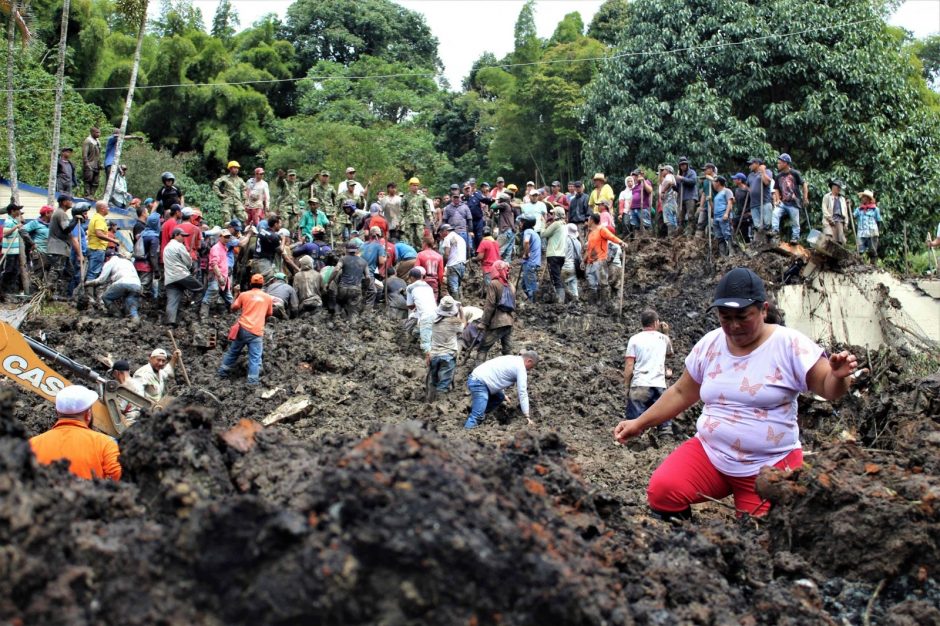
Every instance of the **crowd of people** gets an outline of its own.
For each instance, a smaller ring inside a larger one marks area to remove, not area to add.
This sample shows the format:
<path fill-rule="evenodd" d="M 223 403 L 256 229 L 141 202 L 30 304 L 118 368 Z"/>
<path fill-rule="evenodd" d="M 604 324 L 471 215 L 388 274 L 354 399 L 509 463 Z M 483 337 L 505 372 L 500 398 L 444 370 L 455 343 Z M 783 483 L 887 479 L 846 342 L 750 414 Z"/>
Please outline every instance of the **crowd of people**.
<path fill-rule="evenodd" d="M 132 250 L 126 250 L 107 219 L 110 204 L 78 202 L 63 188 L 54 207 L 44 207 L 38 220 L 22 224 L 16 204 L 8 206 L 3 236 L 3 287 L 13 289 L 21 262 L 9 260 L 32 246 L 30 263 L 42 270 L 46 288 L 63 297 L 100 289 L 100 305 L 139 324 L 141 298 L 153 301 L 167 326 L 176 326 L 181 307 L 198 307 L 201 319 L 223 310 L 238 313 L 217 375 L 230 378 L 247 348 L 247 384 L 262 384 L 265 326 L 273 319 L 325 315 L 353 318 L 363 314 L 382 314 L 396 320 L 425 362 L 427 399 L 453 391 L 458 359 L 475 358 L 466 384 L 471 400 L 465 429 L 478 428 L 515 385 L 520 413 L 531 423 L 528 376 L 541 360 L 534 350 L 515 351 L 512 336 L 518 310 L 537 300 L 608 306 L 623 289 L 629 240 L 646 237 L 713 236 L 722 254 L 732 254 L 739 241 L 769 242 L 780 238 L 800 242 L 802 217 L 810 227 L 808 185 L 787 154 L 780 155 L 774 172 L 760 158 L 749 159 L 747 171 L 726 178 L 707 162 L 700 177 L 685 158 L 661 166 L 654 181 L 641 168 L 630 172 L 618 197 L 603 172 L 593 176 L 588 190 L 581 180 L 520 188 L 499 176 L 492 185 L 471 178 L 435 199 L 415 176 L 402 194 L 394 182 L 372 195 L 351 166 L 337 185 L 327 169 L 304 181 L 295 170 L 279 170 L 270 185 L 260 167 L 245 181 L 235 160 L 213 184 L 222 210 L 220 224 L 206 224 L 201 212 L 188 204 L 172 173 L 166 171 L 153 198 L 129 200 L 136 213 Z M 667 437 L 671 420 L 700 400 L 705 404 L 694 438 L 678 447 L 651 476 L 649 506 L 663 518 L 688 517 L 692 503 L 733 494 L 739 512 L 760 515 L 768 508 L 753 490 L 757 470 L 764 465 L 795 469 L 802 459 L 796 419 L 796 396 L 806 390 L 831 400 L 843 395 L 857 366 L 853 354 L 829 355 L 802 334 L 780 326 L 759 277 L 744 268 L 728 272 L 719 284 L 713 305 L 720 327 L 703 338 L 688 355 L 684 372 L 673 385 L 664 360 L 672 351 L 668 327 L 652 309 L 640 314 L 641 331 L 630 338 L 624 359 L 625 418 L 614 431 L 620 444 L 650 428 Z M 882 219 L 872 191 L 865 190 L 855 210 L 841 192 L 845 184 L 833 179 L 818 213 L 824 236 L 845 244 L 847 220 L 854 220 L 862 251 L 875 255 Z M 160 349 L 131 377 L 129 363 L 116 363 L 112 373 L 124 384 L 149 398 L 161 398 L 174 363 Z M 57 398 L 59 436 L 89 427 L 91 396 L 74 391 Z M 120 478 L 112 447 L 81 433 L 100 461 L 82 461 L 76 474 Z M 33 441 L 40 461 L 63 455 L 48 432 Z M 479 290 L 467 288 L 470 275 L 479 276 Z M 86 191 L 94 191 L 94 179 L 85 175 Z M 500 356 L 489 358 L 498 343 Z"/>

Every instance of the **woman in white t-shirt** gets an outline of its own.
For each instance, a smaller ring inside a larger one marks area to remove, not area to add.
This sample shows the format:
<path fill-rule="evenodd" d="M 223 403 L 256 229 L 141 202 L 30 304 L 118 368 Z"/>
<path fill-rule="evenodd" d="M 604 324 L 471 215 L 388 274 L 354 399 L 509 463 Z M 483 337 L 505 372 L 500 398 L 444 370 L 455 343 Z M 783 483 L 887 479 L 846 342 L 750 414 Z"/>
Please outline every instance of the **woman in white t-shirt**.
<path fill-rule="evenodd" d="M 712 307 L 717 308 L 721 327 L 706 334 L 686 358 L 686 370 L 677 383 L 668 389 L 658 401 L 637 419 L 621 421 L 613 433 L 621 443 L 680 414 L 700 400 L 704 402 L 695 437 L 675 449 L 653 473 L 647 492 L 650 509 L 663 518 L 691 516 L 690 504 L 733 495 L 737 514 L 763 515 L 770 507 L 755 491 L 754 483 L 761 466 L 772 466 L 789 471 L 803 464 L 797 419 L 797 396 L 807 390 L 834 402 L 846 393 L 858 363 L 855 356 L 846 351 L 827 357 L 822 348 L 799 332 L 767 321 L 769 306 L 762 280 L 748 268 L 735 268 L 723 276 L 718 285 Z"/>

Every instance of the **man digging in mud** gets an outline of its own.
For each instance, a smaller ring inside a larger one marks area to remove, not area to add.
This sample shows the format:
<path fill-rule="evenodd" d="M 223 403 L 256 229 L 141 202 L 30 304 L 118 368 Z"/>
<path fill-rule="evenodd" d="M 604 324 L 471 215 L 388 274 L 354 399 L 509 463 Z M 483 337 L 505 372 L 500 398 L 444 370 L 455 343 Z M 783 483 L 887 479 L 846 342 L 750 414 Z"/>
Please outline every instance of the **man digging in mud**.
<path fill-rule="evenodd" d="M 624 376 L 624 385 L 627 389 L 626 420 L 636 419 L 659 399 L 666 388 L 666 378 L 672 374 L 665 367 L 665 357 L 674 353 L 671 342 L 667 334 L 669 326 L 659 321 L 658 314 L 652 308 L 642 311 L 640 318 L 642 331 L 630 337 L 625 355 Z M 671 421 L 665 421 L 657 427 L 657 437 L 672 437 Z"/>
<path fill-rule="evenodd" d="M 705 335 L 686 358 L 686 370 L 676 384 L 669 388 L 655 404 L 636 419 L 623 420 L 613 432 L 620 444 L 672 419 L 701 400 L 705 405 L 697 424 L 697 435 L 674 450 L 653 473 L 647 491 L 648 503 L 654 514 L 665 520 L 691 518 L 691 504 L 733 496 L 737 515 L 764 516 L 770 505 L 755 492 L 755 481 L 761 466 L 771 466 L 788 471 L 801 466 L 803 457 L 797 420 L 797 396 L 807 390 L 833 402 L 847 392 L 857 365 L 856 356 L 846 351 L 827 356 L 824 349 L 798 331 L 780 325 L 772 318 L 763 281 L 748 268 L 736 268 L 725 274 L 719 282 L 711 308 L 717 308 L 720 327 Z"/>
<path fill-rule="evenodd" d="M 465 429 L 470 430 L 480 425 L 486 413 L 492 412 L 505 401 L 504 390 L 516 384 L 519 406 L 529 425 L 535 425 L 529 416 L 529 399 L 527 389 L 527 371 L 534 368 L 539 360 L 539 355 L 533 350 L 526 350 L 519 355 L 501 356 L 487 361 L 476 367 L 469 376 L 467 386 L 471 394 L 471 406 L 470 413 L 465 423 Z"/>
<path fill-rule="evenodd" d="M 151 352 L 148 363 L 136 370 L 133 377 L 138 385 L 143 389 L 143 394 L 154 403 L 158 403 L 166 394 L 166 384 L 174 375 L 174 369 L 181 359 L 181 354 L 180 350 L 175 350 L 169 363 L 167 352 L 160 347 Z"/>

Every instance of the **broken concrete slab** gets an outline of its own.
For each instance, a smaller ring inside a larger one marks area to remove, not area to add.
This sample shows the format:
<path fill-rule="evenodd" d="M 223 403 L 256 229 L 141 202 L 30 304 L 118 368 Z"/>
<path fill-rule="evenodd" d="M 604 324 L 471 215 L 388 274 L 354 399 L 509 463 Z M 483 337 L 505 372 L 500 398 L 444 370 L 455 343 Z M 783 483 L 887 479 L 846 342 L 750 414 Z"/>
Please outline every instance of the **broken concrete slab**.
<path fill-rule="evenodd" d="M 803 284 L 785 286 L 777 291 L 777 304 L 786 314 L 786 324 L 823 343 L 844 343 L 869 347 L 873 349 L 883 345 L 906 345 L 920 351 L 940 346 L 940 300 L 927 295 L 923 289 L 901 280 L 888 272 L 882 271 L 843 273 L 820 271 Z"/>
<path fill-rule="evenodd" d="M 297 396 L 286 401 L 280 405 L 272 412 L 262 420 L 262 425 L 269 426 L 276 423 L 302 418 L 308 412 L 312 405 L 312 402 L 309 396 Z"/>

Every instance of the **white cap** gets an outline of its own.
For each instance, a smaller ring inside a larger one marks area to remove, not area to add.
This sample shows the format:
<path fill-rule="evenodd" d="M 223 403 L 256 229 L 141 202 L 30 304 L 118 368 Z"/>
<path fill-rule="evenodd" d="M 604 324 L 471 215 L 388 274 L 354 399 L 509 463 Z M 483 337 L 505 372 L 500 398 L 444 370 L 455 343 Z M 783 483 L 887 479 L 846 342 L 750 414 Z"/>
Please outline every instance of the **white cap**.
<path fill-rule="evenodd" d="M 167 352 L 163 349 L 161 348 L 157 348 L 152 351 L 150 355 L 151 358 L 158 357 L 160 357 L 167 358 L 168 356 Z"/>
<path fill-rule="evenodd" d="M 278 236 L 283 237 L 290 237 L 291 235 L 290 231 L 286 228 L 282 228 L 277 232 Z"/>
<path fill-rule="evenodd" d="M 97 393 L 81 385 L 71 385 L 59 391 L 55 398 L 55 406 L 57 413 L 64 415 L 75 415 L 84 413 L 99 399 Z"/>
<path fill-rule="evenodd" d="M 356 171 L 357 170 L 353 167 L 347 167 L 346 171 L 347 175 L 349 173 L 355 173 Z"/>

